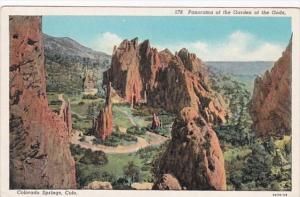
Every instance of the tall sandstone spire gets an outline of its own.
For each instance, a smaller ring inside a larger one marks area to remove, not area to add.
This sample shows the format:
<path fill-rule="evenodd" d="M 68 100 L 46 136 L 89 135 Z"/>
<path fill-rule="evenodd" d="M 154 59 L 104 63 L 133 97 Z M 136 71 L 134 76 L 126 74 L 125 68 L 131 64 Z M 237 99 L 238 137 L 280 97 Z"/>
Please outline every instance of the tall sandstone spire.
<path fill-rule="evenodd" d="M 113 124 L 112 119 L 113 121 L 112 108 L 112 96 L 111 83 L 109 83 L 109 85 L 107 87 L 106 100 L 105 105 L 101 111 L 100 112 L 96 120 L 94 121 L 93 130 L 95 136 L 102 139 L 103 140 L 110 136 L 113 131 Z"/>
<path fill-rule="evenodd" d="M 44 61 L 44 49 L 41 28 L 41 17 L 35 16 L 14 16 L 9 18 L 10 42 L 10 85 L 9 83 L 10 108 L 10 188 L 14 189 L 57 188 L 76 188 L 75 167 L 75 163 L 69 149 L 68 129 L 63 120 L 48 107 L 46 88 Z"/>
<path fill-rule="evenodd" d="M 256 134 L 263 137 L 268 136 L 274 136 L 281 137 L 286 134 L 291 134 L 291 98 L 292 56 L 292 37 L 285 51 L 283 52 L 281 57 L 275 62 L 273 67 L 270 71 L 266 71 L 264 76 L 255 78 L 253 95 L 250 104 L 250 113 L 253 120 L 253 129 Z"/>

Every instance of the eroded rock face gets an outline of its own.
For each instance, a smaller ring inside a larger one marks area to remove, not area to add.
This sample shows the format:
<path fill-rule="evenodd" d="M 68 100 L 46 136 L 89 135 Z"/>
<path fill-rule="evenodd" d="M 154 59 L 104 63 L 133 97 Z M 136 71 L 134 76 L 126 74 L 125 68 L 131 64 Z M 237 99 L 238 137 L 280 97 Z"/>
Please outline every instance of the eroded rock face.
<path fill-rule="evenodd" d="M 65 98 L 64 100 L 63 95 L 59 95 L 59 98 L 58 99 L 62 102 L 62 106 L 61 104 L 59 115 L 65 123 L 68 129 L 68 134 L 70 135 L 72 131 L 72 119 L 71 108 L 70 101 L 65 101 Z"/>
<path fill-rule="evenodd" d="M 97 94 L 98 90 L 96 87 L 96 83 L 97 81 L 96 77 L 95 77 L 93 72 L 91 70 L 87 70 L 85 73 L 85 78 L 84 76 L 83 84 L 84 94 L 90 95 L 94 95 Z"/>
<path fill-rule="evenodd" d="M 41 17 L 33 16 L 14 16 L 9 18 L 10 26 L 10 88 L 9 92 L 10 100 L 10 188 L 14 189 L 57 188 L 76 188 L 75 169 L 75 163 L 70 153 L 69 146 L 68 128 L 62 119 L 49 108 L 47 99 L 46 90 L 44 59 L 44 49 L 41 28 Z"/>
<path fill-rule="evenodd" d="M 109 136 L 110 136 L 113 131 L 113 124 L 112 119 L 113 121 L 112 108 L 112 103 L 111 84 L 109 84 L 107 88 L 107 92 L 105 105 L 104 107 L 100 112 L 97 118 L 94 122 L 93 128 L 94 130 L 94 134 L 95 136 L 104 140 L 105 139 Z"/>
<path fill-rule="evenodd" d="M 189 53 L 185 48 L 174 55 L 167 49 L 159 52 L 155 48 L 151 48 L 149 41 L 147 40 L 140 44 L 135 39 L 130 41 L 124 40 L 119 47 L 114 49 L 112 60 L 111 68 L 104 74 L 105 78 L 104 83 L 112 82 L 112 86 L 118 91 L 121 96 L 126 98 L 127 101 L 134 104 L 144 102 L 153 107 L 160 107 L 168 111 L 178 113 L 184 107 L 189 106 L 194 108 L 201 113 L 206 120 L 212 123 L 221 122 L 225 121 L 227 112 L 221 98 L 216 97 L 210 87 L 208 77 L 207 68 L 199 58 L 194 54 Z"/>
<path fill-rule="evenodd" d="M 269 135 L 280 137 L 286 134 L 291 134 L 291 79 L 292 75 L 291 71 L 292 63 L 292 43 L 291 38 L 289 45 L 278 60 L 270 71 L 266 71 L 262 77 L 257 77 L 255 80 L 253 95 L 250 104 L 250 113 L 253 120 L 253 129 L 255 133 L 259 136 L 271 136 Z"/>
<path fill-rule="evenodd" d="M 181 187 L 190 190 L 226 190 L 226 178 L 224 166 L 224 160 L 222 151 L 220 147 L 219 141 L 213 129 L 208 125 L 203 117 L 192 107 L 186 107 L 180 112 L 180 116 L 175 121 L 172 128 L 172 139 L 168 145 L 165 152 L 161 155 L 161 159 L 157 163 L 158 166 L 156 174 L 156 183 L 153 188 L 160 188 L 164 189 L 166 187 L 161 187 L 162 181 L 165 174 L 171 174 L 177 179 Z"/>
<path fill-rule="evenodd" d="M 182 189 L 179 182 L 178 181 L 173 175 L 169 174 L 165 174 L 161 176 L 159 180 L 158 179 L 154 185 L 153 185 L 152 189 L 155 190 L 180 190 Z"/>
<path fill-rule="evenodd" d="M 128 102 L 133 103 L 138 103 L 141 99 L 141 92 L 143 87 L 139 70 L 138 42 L 137 39 L 133 39 L 132 41 L 124 40 L 117 49 L 114 50 L 112 58 L 111 68 L 109 69 L 109 73 L 103 75 L 108 75 L 110 83 L 111 81 L 115 90 L 119 90 L 121 96 L 125 98 Z"/>

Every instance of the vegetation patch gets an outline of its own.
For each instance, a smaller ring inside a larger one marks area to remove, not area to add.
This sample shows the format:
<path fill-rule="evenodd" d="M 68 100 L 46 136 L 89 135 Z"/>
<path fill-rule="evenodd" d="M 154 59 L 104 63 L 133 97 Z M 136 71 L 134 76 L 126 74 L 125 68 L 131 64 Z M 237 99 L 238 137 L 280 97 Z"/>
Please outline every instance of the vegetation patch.
<path fill-rule="evenodd" d="M 94 138 L 93 140 L 93 144 L 101 144 L 103 145 L 117 147 L 119 145 L 128 145 L 133 144 L 137 142 L 137 137 L 134 136 L 126 133 L 114 132 L 109 136 L 109 137 L 104 140 L 103 140 L 99 138 Z"/>

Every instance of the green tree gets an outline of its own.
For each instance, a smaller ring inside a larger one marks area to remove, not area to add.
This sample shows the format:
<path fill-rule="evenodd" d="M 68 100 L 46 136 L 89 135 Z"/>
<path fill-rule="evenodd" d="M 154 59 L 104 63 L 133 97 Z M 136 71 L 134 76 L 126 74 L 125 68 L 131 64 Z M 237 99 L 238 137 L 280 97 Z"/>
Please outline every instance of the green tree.
<path fill-rule="evenodd" d="M 222 125 L 217 125 L 215 128 L 219 137 L 221 142 L 223 143 L 225 142 L 230 143 L 235 146 L 238 145 L 247 145 L 251 143 L 253 136 L 251 132 L 251 127 L 252 121 L 250 115 L 248 111 L 250 98 L 251 97 L 250 93 L 246 88 L 244 84 L 235 80 L 228 76 L 217 76 L 218 79 L 213 81 L 213 87 L 218 94 L 222 95 L 228 105 L 230 112 L 229 118 L 226 124 Z"/>
<path fill-rule="evenodd" d="M 264 147 L 260 142 L 256 142 L 256 143 L 252 145 L 252 152 L 250 156 L 248 158 L 243 169 L 243 182 L 250 182 L 254 181 L 255 182 L 257 186 L 267 187 L 269 184 L 272 178 L 271 173 L 272 175 L 272 169 L 273 159 L 271 155 L 266 151 Z"/>
<path fill-rule="evenodd" d="M 136 165 L 135 165 L 133 161 L 129 161 L 127 165 L 125 167 L 124 165 L 123 171 L 125 178 L 127 178 L 128 179 L 130 183 L 137 182 L 140 180 L 140 168 Z"/>
<path fill-rule="evenodd" d="M 87 149 L 85 152 L 83 157 L 79 160 L 81 163 L 88 164 L 99 165 L 103 165 L 107 163 L 108 161 L 108 160 L 104 152 L 102 151 L 94 151 L 94 153 L 91 149 Z"/>
<path fill-rule="evenodd" d="M 275 143 L 274 145 L 274 140 L 272 136 L 271 136 L 264 142 L 264 146 L 267 151 L 271 154 L 274 154 L 276 150 Z"/>

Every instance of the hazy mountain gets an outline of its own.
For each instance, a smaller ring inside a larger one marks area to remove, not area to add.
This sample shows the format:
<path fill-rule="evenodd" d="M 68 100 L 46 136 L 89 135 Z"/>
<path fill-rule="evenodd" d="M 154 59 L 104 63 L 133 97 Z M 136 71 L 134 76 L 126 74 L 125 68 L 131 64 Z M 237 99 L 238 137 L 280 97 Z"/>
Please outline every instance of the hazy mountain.
<path fill-rule="evenodd" d="M 252 61 L 246 62 L 230 61 L 226 62 L 228 61 L 221 62 L 223 61 L 219 61 L 213 62 L 215 61 L 210 61 L 205 63 L 209 66 L 210 66 L 219 71 L 227 74 L 242 75 L 260 75 L 264 73 L 265 71 L 273 66 L 274 62 L 270 61 Z"/>
<path fill-rule="evenodd" d="M 95 51 L 80 44 L 74 40 L 70 38 L 66 37 L 55 37 L 44 34 L 45 55 L 47 80 L 47 91 L 54 91 L 68 93 L 78 93 L 82 91 L 83 85 L 83 80 L 85 76 L 85 71 L 90 70 L 95 76 L 95 83 L 99 89 L 100 88 L 102 79 L 102 74 L 109 66 L 112 57 L 102 52 Z"/>
<path fill-rule="evenodd" d="M 252 91 L 253 87 L 254 79 L 258 76 L 263 75 L 265 71 L 273 67 L 274 62 L 268 61 L 257 61 L 241 62 L 235 61 L 237 62 L 233 62 L 227 61 L 229 62 L 223 61 L 225 62 L 219 61 L 215 61 L 217 62 L 210 61 L 212 62 L 207 62 L 205 63 L 209 66 L 210 70 L 216 73 L 220 73 L 230 75 L 235 79 L 240 81 L 246 84 L 249 90 Z"/>

